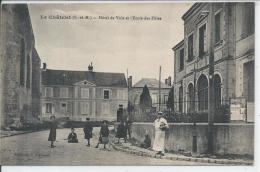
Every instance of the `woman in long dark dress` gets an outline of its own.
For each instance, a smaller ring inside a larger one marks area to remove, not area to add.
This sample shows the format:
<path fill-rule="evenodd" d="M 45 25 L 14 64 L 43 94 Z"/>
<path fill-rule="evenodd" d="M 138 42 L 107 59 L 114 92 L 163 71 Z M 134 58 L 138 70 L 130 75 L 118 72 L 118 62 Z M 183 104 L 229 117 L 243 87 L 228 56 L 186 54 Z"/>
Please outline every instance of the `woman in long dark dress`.
<path fill-rule="evenodd" d="M 118 139 L 118 144 L 120 140 L 122 137 L 126 143 L 127 132 L 126 134 L 126 127 L 123 121 L 121 121 L 117 128 L 117 132 L 116 136 Z"/>
<path fill-rule="evenodd" d="M 90 147 L 90 140 L 92 137 L 93 126 L 92 125 L 89 118 L 86 118 L 87 122 L 86 121 L 83 131 L 84 129 L 85 139 L 87 139 L 87 146 Z"/>
<path fill-rule="evenodd" d="M 50 131 L 48 141 L 51 141 L 51 148 L 52 148 L 56 147 L 54 145 L 54 141 L 56 141 L 56 134 L 57 124 L 55 120 L 55 116 L 51 116 L 50 118 L 51 120 L 50 127 Z"/>
<path fill-rule="evenodd" d="M 106 121 L 103 121 L 103 123 L 100 130 L 99 142 L 97 144 L 95 148 L 98 148 L 99 146 L 99 144 L 104 144 L 104 149 L 106 149 L 106 144 L 110 143 L 109 142 L 109 137 L 108 139 L 109 133 L 109 129 L 107 124 Z"/>

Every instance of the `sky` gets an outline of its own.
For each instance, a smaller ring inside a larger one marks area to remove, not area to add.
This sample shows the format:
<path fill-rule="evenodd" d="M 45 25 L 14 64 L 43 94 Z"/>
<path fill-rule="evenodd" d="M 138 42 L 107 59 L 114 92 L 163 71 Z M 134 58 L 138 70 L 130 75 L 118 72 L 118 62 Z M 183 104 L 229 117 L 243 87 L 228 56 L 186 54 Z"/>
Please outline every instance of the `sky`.
<path fill-rule="evenodd" d="M 173 77 L 174 63 L 174 54 L 171 48 L 183 39 L 184 28 L 181 16 L 191 7 L 192 3 L 86 3 L 83 4 L 29 4 L 29 8 L 35 39 L 36 48 L 40 57 L 43 62 L 47 63 L 47 68 L 51 69 L 70 70 L 88 70 L 88 65 L 92 62 L 94 67 L 94 71 L 101 72 L 115 72 L 124 73 L 133 76 L 133 83 L 137 82 L 142 78 L 159 78 L 159 66 L 162 65 L 162 81 L 169 76 Z M 56 15 L 64 17 L 62 19 L 53 19 Z M 144 20 L 144 16 L 151 19 L 149 20 Z M 120 16 L 125 19 L 117 18 L 115 16 Z M 153 15 L 157 20 L 152 20 Z M 98 18 L 102 15 L 102 19 Z M 141 16 L 143 20 L 139 20 Z"/>

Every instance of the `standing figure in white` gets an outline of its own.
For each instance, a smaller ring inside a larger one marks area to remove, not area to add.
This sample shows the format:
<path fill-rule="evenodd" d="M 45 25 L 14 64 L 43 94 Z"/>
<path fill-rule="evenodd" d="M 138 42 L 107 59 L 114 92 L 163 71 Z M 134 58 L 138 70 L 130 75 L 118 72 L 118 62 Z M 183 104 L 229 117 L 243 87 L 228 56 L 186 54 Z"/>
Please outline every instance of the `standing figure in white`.
<path fill-rule="evenodd" d="M 153 146 L 153 150 L 157 152 L 157 154 L 164 156 L 165 140 L 165 131 L 169 128 L 167 122 L 167 120 L 163 117 L 163 113 L 162 112 L 158 112 L 158 115 L 153 124 L 153 125 L 155 128 L 155 136 Z"/>

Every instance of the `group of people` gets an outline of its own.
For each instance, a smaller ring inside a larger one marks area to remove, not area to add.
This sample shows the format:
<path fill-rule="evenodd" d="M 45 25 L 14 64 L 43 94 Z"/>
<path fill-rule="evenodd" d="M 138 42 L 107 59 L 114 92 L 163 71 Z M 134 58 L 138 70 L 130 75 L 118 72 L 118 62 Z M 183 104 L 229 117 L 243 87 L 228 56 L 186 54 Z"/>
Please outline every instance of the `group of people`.
<path fill-rule="evenodd" d="M 167 120 L 163 117 L 163 113 L 159 111 L 157 117 L 153 123 L 153 125 L 155 129 L 155 136 L 153 144 L 152 149 L 158 153 L 156 154 L 164 155 L 165 132 L 169 127 L 167 123 Z M 118 138 L 118 142 L 119 144 L 121 138 L 123 138 L 126 143 L 127 137 L 127 133 L 130 139 L 131 137 L 131 124 L 128 120 L 127 122 L 121 121 L 117 128 L 116 138 L 117 137 Z M 109 129 L 106 121 L 103 121 L 99 134 L 99 140 L 95 148 L 99 148 L 99 144 L 103 144 L 104 145 L 104 149 L 106 149 L 106 146 L 109 142 Z M 86 118 L 86 122 L 83 130 L 85 134 L 85 139 L 87 140 L 87 144 L 86 146 L 90 147 L 90 140 L 92 137 L 93 126 L 92 125 L 89 118 Z M 55 116 L 51 116 L 50 118 L 52 122 L 51 123 L 50 128 L 49 139 L 47 140 L 51 141 L 51 148 L 54 148 L 54 142 L 56 139 L 56 132 L 57 124 L 55 121 Z M 71 132 L 68 136 L 68 142 L 71 143 L 78 143 L 78 140 L 77 135 L 74 131 L 74 128 L 71 128 Z M 151 147 L 151 140 L 150 136 L 146 133 L 144 141 L 141 145 L 141 147 L 146 148 L 146 149 L 150 147 Z"/>
<path fill-rule="evenodd" d="M 98 148 L 100 143 L 104 145 L 104 149 L 106 149 L 106 146 L 109 142 L 109 137 L 108 139 L 109 133 L 109 129 L 106 121 L 103 121 L 101 127 L 99 134 L 99 139 L 97 145 L 96 144 L 95 148 Z M 51 121 L 50 126 L 50 131 L 48 141 L 52 142 L 51 143 L 51 148 L 55 148 L 54 143 L 56 140 L 56 134 L 57 124 L 55 119 L 55 115 L 50 117 Z M 92 123 L 91 123 L 89 118 L 86 118 L 86 122 L 84 127 L 83 129 L 85 136 L 86 141 L 87 139 L 87 144 L 86 146 L 90 147 L 90 140 L 92 137 L 93 128 Z M 77 135 L 74 128 L 71 128 L 71 134 L 70 132 L 67 139 L 68 141 L 68 143 L 78 143 L 78 140 Z"/>

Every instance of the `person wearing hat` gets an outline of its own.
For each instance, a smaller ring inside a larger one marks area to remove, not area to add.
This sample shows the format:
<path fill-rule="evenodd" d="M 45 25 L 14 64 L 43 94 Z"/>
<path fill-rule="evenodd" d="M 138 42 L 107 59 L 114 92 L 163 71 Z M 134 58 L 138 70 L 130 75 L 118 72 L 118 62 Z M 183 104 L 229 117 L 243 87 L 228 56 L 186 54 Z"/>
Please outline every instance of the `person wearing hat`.
<path fill-rule="evenodd" d="M 85 135 L 85 139 L 87 140 L 87 145 L 86 146 L 90 147 L 90 140 L 92 137 L 93 126 L 92 125 L 90 121 L 90 118 L 86 118 L 86 122 L 83 130 Z"/>
<path fill-rule="evenodd" d="M 102 125 L 101 126 L 100 132 L 99 135 L 99 140 L 96 146 L 94 147 L 97 148 L 99 147 L 99 144 L 104 144 L 104 149 L 106 149 L 106 146 L 109 142 L 109 137 L 108 139 L 109 135 L 109 129 L 106 121 L 104 120 Z"/>
<path fill-rule="evenodd" d="M 157 154 L 164 155 L 165 141 L 165 132 L 167 128 L 168 130 L 168 126 L 167 121 L 163 116 L 163 114 L 162 112 L 158 112 L 157 118 L 155 120 L 153 124 L 153 125 L 155 128 L 155 136 L 153 146 L 153 150 L 157 152 Z"/>
<path fill-rule="evenodd" d="M 49 141 L 51 142 L 51 146 L 49 147 L 54 148 L 55 146 L 54 145 L 54 141 L 56 141 L 56 133 L 57 125 L 54 114 L 53 116 L 50 117 L 51 122 L 50 125 L 50 131 L 49 135 L 48 140 Z"/>
<path fill-rule="evenodd" d="M 77 133 L 76 135 L 75 130 L 74 128 L 71 128 L 71 132 L 68 136 L 68 143 L 78 143 Z"/>

